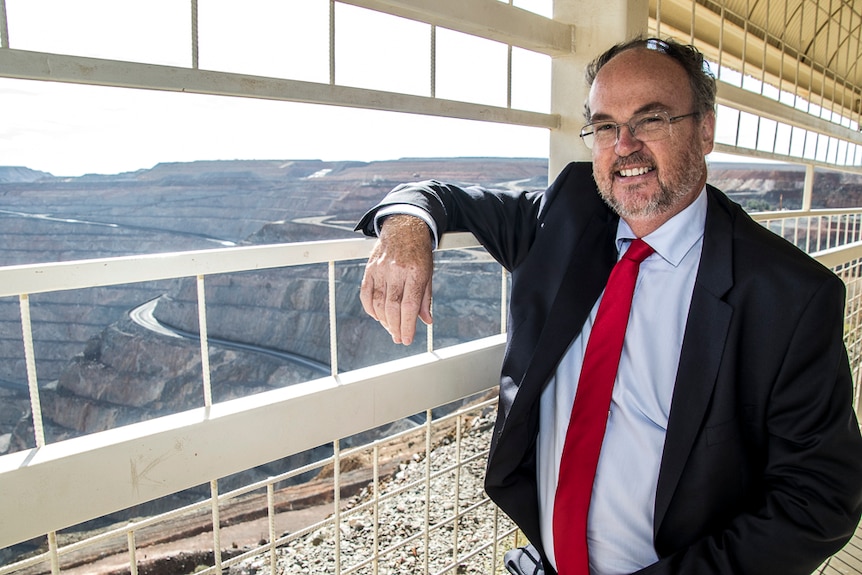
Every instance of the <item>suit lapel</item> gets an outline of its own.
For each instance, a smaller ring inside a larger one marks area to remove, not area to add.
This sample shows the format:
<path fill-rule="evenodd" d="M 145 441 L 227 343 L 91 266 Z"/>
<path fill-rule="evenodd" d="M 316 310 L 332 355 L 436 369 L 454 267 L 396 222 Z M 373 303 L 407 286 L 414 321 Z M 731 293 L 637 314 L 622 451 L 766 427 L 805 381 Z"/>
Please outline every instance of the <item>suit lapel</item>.
<path fill-rule="evenodd" d="M 708 187 L 708 205 L 702 254 L 686 326 L 673 396 L 656 495 L 654 532 L 657 534 L 667 511 L 698 433 L 704 420 L 713 391 L 726 342 L 733 309 L 723 299 L 732 285 L 732 247 L 733 225 L 728 213 L 716 199 L 717 191 Z"/>
<path fill-rule="evenodd" d="M 599 218 L 592 218 L 579 245 L 572 253 L 564 274 L 554 293 L 547 317 L 534 319 L 543 322 L 535 326 L 539 333 L 538 338 L 533 337 L 532 354 L 526 360 L 522 376 L 515 379 L 518 383 L 519 390 L 509 416 L 514 416 L 521 410 L 528 411 L 533 407 L 545 383 L 549 379 L 569 345 L 581 328 L 592 307 L 603 289 L 616 258 L 614 239 L 616 227 Z M 511 347 L 518 350 L 518 342 L 514 339 L 520 335 L 515 333 Z M 531 330 L 522 330 L 525 335 L 529 334 Z"/>

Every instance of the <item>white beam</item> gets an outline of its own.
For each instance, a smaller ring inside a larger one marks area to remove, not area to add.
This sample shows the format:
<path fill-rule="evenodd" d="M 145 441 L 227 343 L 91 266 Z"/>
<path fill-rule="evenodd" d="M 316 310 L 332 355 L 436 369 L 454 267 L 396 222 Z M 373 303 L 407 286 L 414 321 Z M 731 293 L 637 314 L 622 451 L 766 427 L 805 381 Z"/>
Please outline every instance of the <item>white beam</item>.
<path fill-rule="evenodd" d="M 800 165 L 805 166 L 809 165 L 833 171 L 854 174 L 858 174 L 862 173 L 862 168 L 855 166 L 848 166 L 828 163 L 816 160 L 780 154 L 753 149 L 734 146 L 727 144 L 719 143 L 715 143 L 713 151 L 725 154 L 743 156 L 739 161 L 744 162 L 746 158 L 756 158 Z"/>
<path fill-rule="evenodd" d="M 559 118 L 552 115 L 485 105 L 405 94 L 310 82 L 168 66 L 8 49 L 0 49 L 0 77 L 205 94 L 299 102 L 429 115 L 555 129 L 559 123 Z"/>
<path fill-rule="evenodd" d="M 812 254 L 812 257 L 828 268 L 832 268 L 862 259 L 862 242 L 856 242 L 831 248 Z"/>
<path fill-rule="evenodd" d="M 717 103 L 789 125 L 799 127 L 862 145 L 862 139 L 859 132 L 815 116 L 754 92 L 720 81 L 718 87 L 716 99 Z"/>
<path fill-rule="evenodd" d="M 549 55 L 565 54 L 573 52 L 573 29 L 570 25 L 494 0 L 435 0 L 431 3 L 427 0 L 338 0 L 344 3 L 375 10 L 427 23 Z"/>
<path fill-rule="evenodd" d="M 373 240 L 365 238 L 303 242 L 142 255 L 0 267 L 0 297 L 5 297 L 65 290 L 227 273 L 367 258 L 372 248 Z M 468 233 L 450 233 L 444 235 L 439 246 L 440 251 L 480 246 L 473 235 Z"/>

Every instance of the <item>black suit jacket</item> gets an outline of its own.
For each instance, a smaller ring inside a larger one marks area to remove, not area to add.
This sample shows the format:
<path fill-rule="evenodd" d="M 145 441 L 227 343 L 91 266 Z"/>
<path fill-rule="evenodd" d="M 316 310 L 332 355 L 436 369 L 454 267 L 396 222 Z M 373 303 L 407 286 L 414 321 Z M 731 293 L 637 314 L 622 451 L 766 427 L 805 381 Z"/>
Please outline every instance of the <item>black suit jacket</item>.
<path fill-rule="evenodd" d="M 840 279 L 792 245 L 760 226 L 717 189 L 707 186 L 708 202 L 703 249 L 684 337 L 670 413 L 655 502 L 654 545 L 660 560 L 639 574 L 810 574 L 823 559 L 840 549 L 852 534 L 862 512 L 862 441 L 851 403 L 852 381 L 843 338 L 844 286 Z M 428 210 L 440 232 L 469 230 L 512 275 L 509 337 L 501 374 L 499 410 L 486 473 L 486 491 L 543 553 L 539 529 L 535 460 L 541 392 L 602 291 L 616 258 L 614 240 L 618 218 L 597 195 L 589 162 L 569 164 L 546 192 L 519 194 L 453 186 L 433 181 L 398 186 L 379 206 L 406 202 Z M 356 228 L 372 234 L 373 209 Z"/>

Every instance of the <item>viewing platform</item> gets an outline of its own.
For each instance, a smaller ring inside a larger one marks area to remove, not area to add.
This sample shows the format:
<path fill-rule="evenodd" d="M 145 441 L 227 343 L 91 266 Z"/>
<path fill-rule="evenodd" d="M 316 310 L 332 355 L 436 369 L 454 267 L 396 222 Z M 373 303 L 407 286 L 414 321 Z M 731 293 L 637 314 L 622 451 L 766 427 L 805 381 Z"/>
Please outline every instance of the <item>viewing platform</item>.
<path fill-rule="evenodd" d="M 718 79 L 716 153 L 751 161 L 779 162 L 802 173 L 797 186 L 775 206 L 764 200 L 770 191 L 745 188 L 745 173 L 721 182 L 751 192 L 742 200 L 755 219 L 835 272 L 846 284 L 845 341 L 851 363 L 856 413 L 862 401 L 862 203 L 841 177 L 862 175 L 862 38 L 862 3 L 809 0 L 750 2 L 739 0 L 328 0 L 291 3 L 150 2 L 144 8 L 95 2 L 46 4 L 36 12 L 23 0 L 0 0 L 0 109 L 11 126 L 38 86 L 65 87 L 87 96 L 65 113 L 91 157 L 129 147 L 150 127 L 161 137 L 153 167 L 120 174 L 130 182 L 124 207 L 59 214 L 57 197 L 42 189 L 22 201 L 0 193 L 0 218 L 23 242 L 7 254 L 18 263 L 0 266 L 0 409 L 27 412 L 21 423 L 0 430 L 0 575 L 174 575 L 351 575 L 502 575 L 504 551 L 526 542 L 513 524 L 488 498 L 482 486 L 507 330 L 510 278 L 468 234 L 444 234 L 436 257 L 435 320 L 408 350 L 389 344 L 386 333 L 358 311 L 358 284 L 373 242 L 353 234 L 351 217 L 401 180 L 451 177 L 430 139 L 441 135 L 452 156 L 472 142 L 491 173 L 504 171 L 491 156 L 521 156 L 522 142 L 540 136 L 542 157 L 492 183 L 522 190 L 550 180 L 570 161 L 591 158 L 579 137 L 585 96 L 584 65 L 603 49 L 638 32 L 693 43 L 705 54 Z M 369 162 L 242 160 L 182 198 L 194 162 L 234 157 L 232 143 L 265 139 L 315 152 L 350 142 L 358 155 L 374 140 L 400 142 L 409 157 L 396 181 L 387 181 Z M 115 251 L 96 258 L 84 256 L 78 236 L 57 239 L 47 221 L 60 220 L 92 230 L 123 230 Z M 45 152 L 67 129 L 44 103 L 25 129 L 3 127 L 10 143 L 26 131 L 30 146 Z M 84 136 L 117 122 L 120 96 L 133 96 L 143 123 L 130 124 L 123 138 L 100 148 Z M 862 531 L 816 572 L 862 575 Z M 143 189 L 162 176 L 168 215 L 145 216 L 133 204 Z M 65 184 L 92 200 L 120 188 L 97 173 Z M 414 149 L 437 160 L 432 174 L 416 163 Z M 210 227 L 214 204 L 237 214 Z M 250 208 L 239 196 L 264 194 L 271 203 Z M 60 306 L 78 312 L 73 321 L 56 321 Z M 268 177 L 258 178 L 240 162 L 254 162 Z M 185 120 L 198 113 L 207 121 L 191 130 Z M 299 184 L 282 175 L 306 169 Z M 237 333 L 239 326 L 260 328 L 258 334 Z M 318 182 L 339 178 L 336 191 Z M 87 100 L 102 101 L 94 117 Z M 303 213 L 285 222 L 288 208 Z M 460 177 L 475 184 L 480 173 Z"/>

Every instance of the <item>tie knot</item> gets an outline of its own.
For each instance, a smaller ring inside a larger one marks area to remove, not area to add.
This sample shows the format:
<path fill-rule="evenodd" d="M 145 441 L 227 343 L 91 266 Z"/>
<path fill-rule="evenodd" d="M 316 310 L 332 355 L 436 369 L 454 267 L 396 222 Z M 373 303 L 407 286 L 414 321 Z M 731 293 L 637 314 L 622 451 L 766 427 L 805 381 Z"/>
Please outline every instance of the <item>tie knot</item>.
<path fill-rule="evenodd" d="M 639 264 L 655 251 L 654 249 L 641 239 L 638 238 L 632 241 L 628 249 L 622 257 L 635 262 L 635 263 Z"/>

